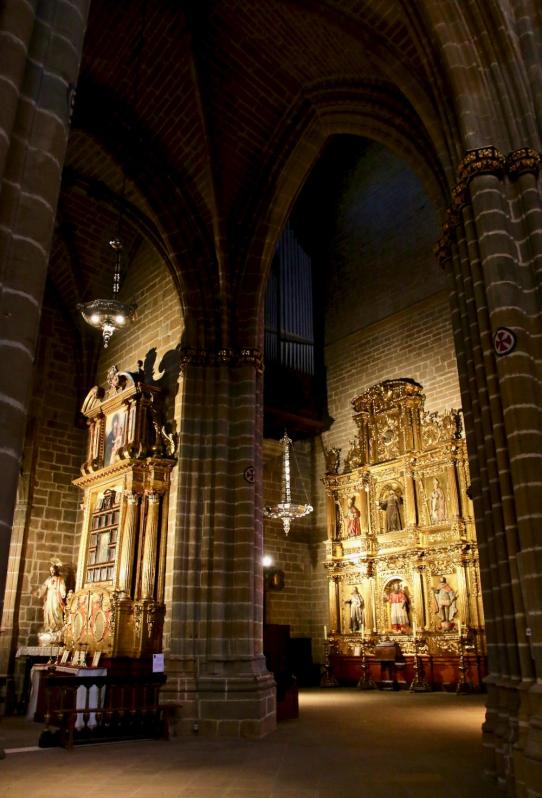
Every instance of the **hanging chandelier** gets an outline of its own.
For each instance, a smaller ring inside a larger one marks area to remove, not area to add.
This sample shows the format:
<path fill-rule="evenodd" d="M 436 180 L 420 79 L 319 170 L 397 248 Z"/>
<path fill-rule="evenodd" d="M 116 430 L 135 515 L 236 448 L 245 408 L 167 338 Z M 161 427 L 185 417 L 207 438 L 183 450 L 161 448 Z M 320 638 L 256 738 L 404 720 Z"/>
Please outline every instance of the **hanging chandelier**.
<path fill-rule="evenodd" d="M 116 236 L 109 241 L 109 245 L 114 253 L 113 288 L 111 299 L 95 299 L 85 303 L 79 303 L 77 307 L 86 323 L 102 332 L 104 348 L 107 348 L 113 334 L 135 318 L 136 305 L 121 302 L 118 297 L 120 286 L 121 258 L 123 247 L 121 233 L 126 197 L 126 167 L 122 166 L 122 185 L 119 204 L 119 213 Z M 132 95 L 130 104 L 135 118 L 137 110 L 144 42 L 148 0 L 142 0 L 141 9 L 140 28 L 134 50 L 134 59 L 135 65 Z M 135 140 L 133 122 L 129 126 L 128 142 L 132 144 L 133 150 L 127 158 L 135 162 Z"/>
<path fill-rule="evenodd" d="M 136 305 L 122 303 L 118 298 L 120 282 L 121 255 L 123 247 L 120 237 L 116 237 L 109 242 L 109 246 L 113 249 L 115 258 L 113 278 L 112 299 L 95 299 L 88 302 L 78 304 L 77 308 L 81 313 L 84 319 L 89 325 L 102 331 L 104 348 L 108 347 L 111 338 L 115 331 L 124 327 L 128 321 L 133 321 L 135 317 Z"/>
<path fill-rule="evenodd" d="M 264 507 L 264 515 L 269 518 L 282 520 L 285 535 L 288 535 L 292 521 L 299 519 L 309 514 L 313 511 L 313 507 L 309 504 L 300 504 L 292 503 L 291 490 L 291 477 L 290 454 L 292 445 L 292 441 L 288 436 L 286 430 L 282 439 L 281 438 L 282 451 L 281 501 L 274 505 Z"/>

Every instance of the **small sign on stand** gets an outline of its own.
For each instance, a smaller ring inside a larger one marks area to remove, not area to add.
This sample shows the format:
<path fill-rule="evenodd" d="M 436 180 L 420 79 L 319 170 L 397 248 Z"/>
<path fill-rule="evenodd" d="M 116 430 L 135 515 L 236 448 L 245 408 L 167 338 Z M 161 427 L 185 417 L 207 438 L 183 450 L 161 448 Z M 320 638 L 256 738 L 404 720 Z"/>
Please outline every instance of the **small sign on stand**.
<path fill-rule="evenodd" d="M 153 653 L 153 662 L 152 673 L 162 673 L 165 671 L 164 660 L 164 652 Z"/>

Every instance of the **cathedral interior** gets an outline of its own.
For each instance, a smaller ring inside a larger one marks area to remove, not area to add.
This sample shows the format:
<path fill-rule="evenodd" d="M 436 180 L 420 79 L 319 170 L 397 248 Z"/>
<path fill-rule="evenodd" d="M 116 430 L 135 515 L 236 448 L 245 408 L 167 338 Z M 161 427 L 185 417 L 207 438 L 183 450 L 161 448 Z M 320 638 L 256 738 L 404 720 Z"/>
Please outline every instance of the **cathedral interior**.
<path fill-rule="evenodd" d="M 0 240 L 1 318 L 0 405 L 0 702 L 3 715 L 33 713 L 66 728 L 68 744 L 108 714 L 73 697 L 86 679 L 97 678 L 113 699 L 129 683 L 138 708 L 169 713 L 180 736 L 263 738 L 297 710 L 297 687 L 358 687 L 362 690 L 484 693 L 482 771 L 502 794 L 527 798 L 542 796 L 542 482 L 542 294 L 542 10 L 537 0 L 205 0 L 198 3 L 169 0 L 6 0 L 0 12 Z"/>

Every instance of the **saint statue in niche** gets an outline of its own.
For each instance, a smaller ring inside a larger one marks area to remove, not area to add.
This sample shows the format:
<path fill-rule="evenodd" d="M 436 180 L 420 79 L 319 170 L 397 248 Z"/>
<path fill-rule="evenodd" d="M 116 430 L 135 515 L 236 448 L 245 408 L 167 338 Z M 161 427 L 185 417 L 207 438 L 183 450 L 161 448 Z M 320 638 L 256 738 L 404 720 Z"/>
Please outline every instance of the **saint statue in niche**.
<path fill-rule="evenodd" d="M 346 527 L 347 537 L 355 537 L 361 535 L 360 518 L 360 512 L 355 503 L 355 497 L 351 497 L 349 500 L 348 509 L 346 515 Z"/>
<path fill-rule="evenodd" d="M 439 478 L 433 478 L 433 490 L 430 496 L 430 518 L 431 524 L 435 524 L 440 523 L 446 520 L 446 511 L 445 496 L 439 482 Z"/>
<path fill-rule="evenodd" d="M 345 603 L 350 605 L 350 632 L 357 632 L 362 630 L 364 626 L 364 600 L 357 587 L 354 587 L 350 598 Z"/>
<path fill-rule="evenodd" d="M 390 617 L 391 627 L 394 632 L 400 632 L 410 625 L 408 613 L 409 605 L 408 593 L 399 579 L 391 583 L 389 591 L 385 592 L 384 596 L 384 600 L 390 603 Z"/>
<path fill-rule="evenodd" d="M 403 500 L 394 489 L 390 489 L 385 499 L 381 499 L 379 503 L 379 508 L 385 512 L 385 532 L 400 531 L 403 527 L 400 510 Z"/>
<path fill-rule="evenodd" d="M 440 577 L 438 587 L 433 589 L 435 604 L 435 612 L 439 614 L 441 629 L 448 630 L 453 625 L 452 622 L 457 613 L 457 593 L 448 583 L 446 577 Z"/>

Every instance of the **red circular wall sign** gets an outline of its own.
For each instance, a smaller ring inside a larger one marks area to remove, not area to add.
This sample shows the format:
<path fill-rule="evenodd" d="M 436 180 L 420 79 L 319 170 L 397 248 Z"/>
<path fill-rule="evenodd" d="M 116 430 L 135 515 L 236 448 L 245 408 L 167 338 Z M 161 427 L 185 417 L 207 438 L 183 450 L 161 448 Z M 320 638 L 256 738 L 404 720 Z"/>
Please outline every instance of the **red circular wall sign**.
<path fill-rule="evenodd" d="M 494 348 L 497 355 L 501 356 L 509 354 L 515 347 L 517 342 L 517 338 L 514 332 L 508 328 L 504 327 L 498 327 L 494 335 Z"/>

